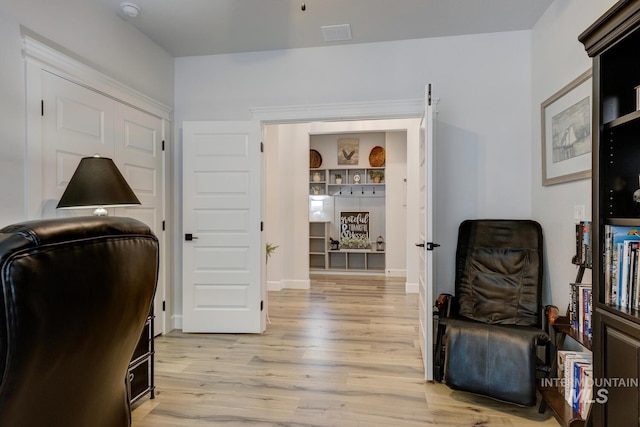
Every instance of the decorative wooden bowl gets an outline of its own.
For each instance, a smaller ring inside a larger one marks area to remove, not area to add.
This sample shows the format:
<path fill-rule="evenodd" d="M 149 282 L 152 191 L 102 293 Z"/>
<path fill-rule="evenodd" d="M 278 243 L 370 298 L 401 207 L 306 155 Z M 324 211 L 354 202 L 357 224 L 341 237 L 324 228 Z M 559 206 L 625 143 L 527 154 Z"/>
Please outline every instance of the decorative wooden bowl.
<path fill-rule="evenodd" d="M 379 146 L 375 146 L 371 151 L 369 155 L 369 162 L 372 167 L 380 167 L 384 165 L 385 161 L 385 149 Z"/>
<path fill-rule="evenodd" d="M 322 157 L 319 152 L 311 148 L 310 153 L 310 168 L 318 168 L 321 166 L 322 162 Z"/>

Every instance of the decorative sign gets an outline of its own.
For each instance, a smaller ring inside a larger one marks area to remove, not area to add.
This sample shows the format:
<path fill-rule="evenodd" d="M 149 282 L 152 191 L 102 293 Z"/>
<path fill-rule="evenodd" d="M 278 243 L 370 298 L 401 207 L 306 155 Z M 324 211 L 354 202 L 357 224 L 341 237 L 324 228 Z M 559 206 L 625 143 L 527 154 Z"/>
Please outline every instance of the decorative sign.
<path fill-rule="evenodd" d="M 369 221 L 370 219 L 369 212 L 340 212 L 340 236 L 341 240 L 346 239 L 353 239 L 369 241 Z"/>
<path fill-rule="evenodd" d="M 338 165 L 358 165 L 359 161 L 359 138 L 339 138 L 337 142 L 338 160 Z"/>

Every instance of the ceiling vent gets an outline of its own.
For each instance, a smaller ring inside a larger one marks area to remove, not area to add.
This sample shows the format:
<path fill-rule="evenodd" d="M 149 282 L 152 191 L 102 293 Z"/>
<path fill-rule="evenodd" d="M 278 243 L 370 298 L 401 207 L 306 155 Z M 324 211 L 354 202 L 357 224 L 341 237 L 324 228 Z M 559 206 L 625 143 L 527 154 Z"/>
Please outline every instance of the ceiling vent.
<path fill-rule="evenodd" d="M 322 26 L 321 28 L 325 42 L 329 42 L 346 41 L 352 39 L 351 30 L 350 24 L 343 24 L 341 25 Z"/>

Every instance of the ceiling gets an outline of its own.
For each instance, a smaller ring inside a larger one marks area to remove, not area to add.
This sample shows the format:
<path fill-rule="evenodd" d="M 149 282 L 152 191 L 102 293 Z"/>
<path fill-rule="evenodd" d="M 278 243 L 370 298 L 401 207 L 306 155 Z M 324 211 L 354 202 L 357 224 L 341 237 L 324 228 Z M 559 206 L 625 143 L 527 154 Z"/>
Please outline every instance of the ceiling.
<path fill-rule="evenodd" d="M 138 5 L 142 12 L 135 18 L 126 17 L 122 12 L 120 6 L 122 0 L 91 0 L 101 3 L 112 12 L 129 22 L 175 57 L 312 47 L 342 44 L 351 44 L 531 29 L 553 0 L 305 0 L 306 10 L 302 11 L 303 0 L 128 0 Z M 351 24 L 352 40 L 326 43 L 323 38 L 321 26 Z"/>

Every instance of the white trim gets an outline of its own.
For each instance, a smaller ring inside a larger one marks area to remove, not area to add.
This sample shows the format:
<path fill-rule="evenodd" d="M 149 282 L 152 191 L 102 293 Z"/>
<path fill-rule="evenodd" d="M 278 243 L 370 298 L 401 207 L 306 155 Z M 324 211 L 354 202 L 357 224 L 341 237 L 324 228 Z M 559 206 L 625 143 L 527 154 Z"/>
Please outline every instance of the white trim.
<path fill-rule="evenodd" d="M 173 329 L 177 329 L 182 330 L 183 323 L 182 316 L 177 314 L 172 316 L 171 317 L 171 322 L 173 326 Z"/>
<path fill-rule="evenodd" d="M 308 280 L 282 280 L 281 283 L 282 289 L 310 289 L 310 280 L 306 279 Z"/>
<path fill-rule="evenodd" d="M 424 112 L 424 99 L 406 99 L 404 100 L 381 101 L 327 104 L 315 104 L 288 106 L 254 107 L 250 108 L 253 118 L 264 123 L 288 123 L 314 121 L 322 120 L 333 121 L 380 119 L 409 118 L 421 117 Z"/>
<path fill-rule="evenodd" d="M 38 64 L 40 69 L 50 72 L 75 83 L 123 103 L 139 109 L 167 120 L 171 120 L 172 108 L 143 94 L 128 86 L 50 47 L 43 43 L 23 34 L 23 54 L 26 61 Z"/>
<path fill-rule="evenodd" d="M 418 294 L 419 292 L 419 285 L 416 283 L 412 283 L 406 282 L 405 285 L 405 293 L 408 294 Z"/>
<path fill-rule="evenodd" d="M 284 287 L 281 281 L 267 281 L 267 291 L 269 291 L 278 292 L 285 288 Z"/>
<path fill-rule="evenodd" d="M 406 278 L 407 273 L 406 269 L 386 269 L 386 274 L 384 274 L 388 277 L 401 277 Z"/>

